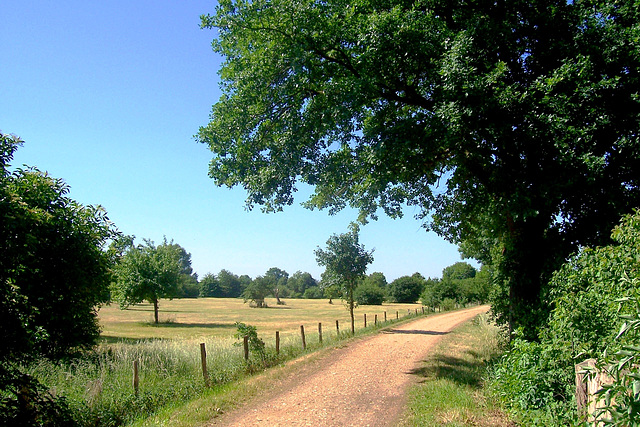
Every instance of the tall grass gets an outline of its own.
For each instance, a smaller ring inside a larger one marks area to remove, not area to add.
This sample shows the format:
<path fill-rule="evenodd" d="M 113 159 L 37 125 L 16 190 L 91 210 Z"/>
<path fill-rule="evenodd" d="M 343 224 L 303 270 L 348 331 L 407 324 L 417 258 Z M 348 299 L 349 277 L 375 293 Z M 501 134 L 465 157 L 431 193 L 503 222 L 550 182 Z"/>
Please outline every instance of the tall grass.
<path fill-rule="evenodd" d="M 307 349 L 303 351 L 299 334 L 292 333 L 282 336 L 279 355 L 275 353 L 275 336 L 264 336 L 258 335 L 266 342 L 266 352 L 262 359 L 253 354 L 248 362 L 244 360 L 244 353 L 239 341 L 230 337 L 212 337 L 205 339 L 179 339 L 173 340 L 155 339 L 102 344 L 94 351 L 82 358 L 64 362 L 54 362 L 44 359 L 25 367 L 25 371 L 50 387 L 53 394 L 64 399 L 71 410 L 74 420 L 81 426 L 116 426 L 129 424 L 141 418 L 145 418 L 165 406 L 194 399 L 203 394 L 206 389 L 202 372 L 200 354 L 200 342 L 205 342 L 207 353 L 207 369 L 211 387 L 218 387 L 250 374 L 322 347 L 332 346 L 342 340 L 353 337 L 347 331 L 337 334 L 335 329 L 326 328 L 323 332 L 323 343 L 319 343 L 318 330 L 306 332 Z M 368 327 L 356 330 L 356 336 L 367 334 L 396 322 L 395 316 L 387 322 L 379 321 L 377 327 L 371 322 Z M 139 393 L 135 393 L 133 386 L 133 361 L 138 361 L 139 371 Z M 400 321 L 414 316 L 400 317 Z"/>

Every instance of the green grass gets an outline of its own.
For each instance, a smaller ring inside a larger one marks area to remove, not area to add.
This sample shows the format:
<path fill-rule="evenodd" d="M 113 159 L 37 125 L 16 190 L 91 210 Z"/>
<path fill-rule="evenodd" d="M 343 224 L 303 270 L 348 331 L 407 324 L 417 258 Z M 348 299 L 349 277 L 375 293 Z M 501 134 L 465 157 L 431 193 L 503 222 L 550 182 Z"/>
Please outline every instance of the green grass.
<path fill-rule="evenodd" d="M 156 420 L 147 425 L 195 425 L 233 407 L 239 400 L 252 396 L 257 390 L 254 381 L 237 381 L 270 366 L 275 366 L 285 361 L 324 347 L 331 347 L 350 336 L 348 312 L 339 300 L 332 305 L 325 300 L 287 300 L 287 305 L 264 309 L 251 308 L 236 299 L 192 299 L 161 302 L 161 325 L 151 323 L 152 312 L 150 305 L 141 305 L 129 310 L 121 310 L 112 306 L 101 309 L 99 315 L 104 332 L 101 345 L 83 358 L 64 363 L 41 360 L 28 366 L 26 370 L 51 388 L 52 394 L 64 397 L 79 424 L 95 426 L 140 425 L 146 420 Z M 397 310 L 402 320 L 409 310 L 412 315 L 419 304 L 391 304 L 383 306 L 365 306 L 357 309 L 356 336 L 373 332 L 374 316 L 378 314 L 378 328 L 383 327 L 384 310 L 389 320 L 395 320 Z M 237 346 L 238 340 L 233 337 L 236 320 L 257 327 L 259 336 L 267 344 L 267 357 L 263 362 L 253 355 L 248 363 L 244 361 L 242 348 Z M 200 362 L 200 342 L 206 343 L 207 364 L 211 387 L 205 387 Z M 132 384 L 132 367 L 134 359 L 138 361 L 140 377 L 139 394 L 135 394 Z M 307 351 L 301 349 L 300 324 L 305 325 Z M 281 331 L 281 353 L 275 354 L 275 331 Z M 323 322 L 323 344 L 319 343 L 318 322 Z M 368 329 L 362 329 L 364 313 L 368 313 Z M 336 334 L 335 319 L 340 321 L 341 335 Z M 281 371 L 270 371 L 269 378 Z"/>
<path fill-rule="evenodd" d="M 499 330 L 488 321 L 486 315 L 481 315 L 447 335 L 439 344 L 437 348 L 413 373 L 419 377 L 419 383 L 410 391 L 404 425 L 409 426 L 506 426 L 512 425 L 497 403 L 483 389 L 483 380 L 488 362 L 500 354 L 501 342 Z"/>

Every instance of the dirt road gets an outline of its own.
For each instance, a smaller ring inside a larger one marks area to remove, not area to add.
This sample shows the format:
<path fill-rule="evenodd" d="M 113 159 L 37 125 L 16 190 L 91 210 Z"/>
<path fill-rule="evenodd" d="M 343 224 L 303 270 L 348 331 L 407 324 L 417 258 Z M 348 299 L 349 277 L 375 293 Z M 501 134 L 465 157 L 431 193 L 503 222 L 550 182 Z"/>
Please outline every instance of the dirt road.
<path fill-rule="evenodd" d="M 441 337 L 461 323 L 489 310 L 487 305 L 464 310 L 425 317 L 371 337 L 353 343 L 330 352 L 325 356 L 305 366 L 281 384 L 277 385 L 267 396 L 262 396 L 239 410 L 216 419 L 212 425 L 240 426 L 393 426 L 397 424 L 404 408 L 405 391 L 415 378 L 410 372 L 434 346 Z"/>

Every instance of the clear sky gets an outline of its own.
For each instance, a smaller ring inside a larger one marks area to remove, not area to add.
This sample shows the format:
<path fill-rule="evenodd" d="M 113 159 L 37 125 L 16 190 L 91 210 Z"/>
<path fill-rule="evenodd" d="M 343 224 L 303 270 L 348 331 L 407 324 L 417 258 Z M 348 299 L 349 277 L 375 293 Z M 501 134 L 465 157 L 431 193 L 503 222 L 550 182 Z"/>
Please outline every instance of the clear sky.
<path fill-rule="evenodd" d="M 160 242 L 165 235 L 191 252 L 193 269 L 200 275 L 225 269 L 254 277 L 263 274 L 271 267 L 280 267 L 288 272 L 307 271 L 319 280 L 322 269 L 315 263 L 314 248 L 323 247 L 331 234 L 345 232 L 357 215 L 348 209 L 333 217 L 324 211 L 309 211 L 296 204 L 277 214 L 263 214 L 259 209 L 249 212 L 244 209 L 245 192 L 240 188 L 217 188 L 206 174 L 211 153 L 193 138 L 200 126 L 207 124 L 212 105 L 220 97 L 217 72 L 222 59 L 210 50 L 214 32 L 199 29 L 199 15 L 215 12 L 215 1 L 191 0 L 111 0 L 53 1 L 3 0 L 0 4 L 0 131 L 19 135 L 26 143 L 17 152 L 12 166 L 33 165 L 70 184 L 72 198 L 84 204 L 100 204 L 107 209 L 110 218 L 122 232 Z M 375 248 L 374 261 L 367 272 L 382 271 L 389 280 L 418 272 L 428 277 L 440 277 L 443 268 L 461 260 L 456 247 L 425 231 L 414 217 L 416 211 L 408 208 L 404 219 L 394 221 L 384 217 L 361 228 L 360 239 L 367 249 Z"/>

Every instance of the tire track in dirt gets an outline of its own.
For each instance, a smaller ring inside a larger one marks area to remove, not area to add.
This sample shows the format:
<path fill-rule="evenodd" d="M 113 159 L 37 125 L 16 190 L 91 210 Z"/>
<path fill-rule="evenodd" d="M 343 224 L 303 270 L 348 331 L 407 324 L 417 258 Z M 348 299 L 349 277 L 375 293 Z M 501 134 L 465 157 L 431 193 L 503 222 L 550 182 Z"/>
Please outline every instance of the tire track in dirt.
<path fill-rule="evenodd" d="M 417 378 L 410 373 L 443 336 L 460 324 L 488 310 L 488 306 L 480 306 L 464 310 L 428 316 L 369 337 L 332 351 L 309 366 L 305 366 L 273 390 L 269 396 L 259 397 L 241 408 L 212 421 L 212 425 L 241 426 L 367 426 L 376 427 L 397 425 L 404 408 L 406 388 Z"/>

